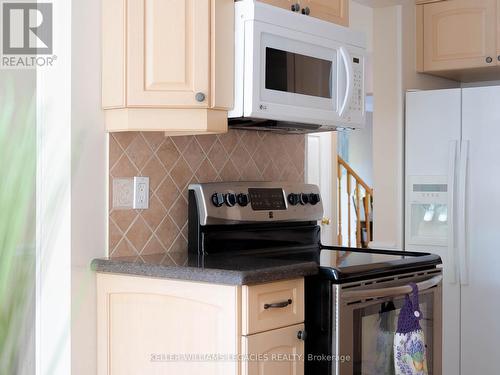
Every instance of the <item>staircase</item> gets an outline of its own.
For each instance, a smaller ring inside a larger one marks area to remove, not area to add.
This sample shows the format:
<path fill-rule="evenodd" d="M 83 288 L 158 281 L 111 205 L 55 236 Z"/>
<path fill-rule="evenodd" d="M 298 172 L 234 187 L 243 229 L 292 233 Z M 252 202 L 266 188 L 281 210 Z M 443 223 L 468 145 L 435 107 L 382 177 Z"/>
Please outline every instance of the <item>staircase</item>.
<path fill-rule="evenodd" d="M 373 217 L 372 213 L 373 201 L 373 188 L 368 185 L 351 167 L 351 166 L 338 155 L 338 194 L 337 198 L 338 206 L 338 234 L 337 238 L 339 246 L 344 246 L 362 248 L 368 247 L 368 243 L 373 240 Z M 345 241 L 343 234 L 344 215 L 342 207 L 342 203 L 343 199 L 347 199 L 347 241 Z M 355 218 L 355 235 L 353 235 L 352 227 L 353 223 L 352 218 L 353 207 Z M 343 179 L 346 178 L 346 191 L 343 193 Z"/>

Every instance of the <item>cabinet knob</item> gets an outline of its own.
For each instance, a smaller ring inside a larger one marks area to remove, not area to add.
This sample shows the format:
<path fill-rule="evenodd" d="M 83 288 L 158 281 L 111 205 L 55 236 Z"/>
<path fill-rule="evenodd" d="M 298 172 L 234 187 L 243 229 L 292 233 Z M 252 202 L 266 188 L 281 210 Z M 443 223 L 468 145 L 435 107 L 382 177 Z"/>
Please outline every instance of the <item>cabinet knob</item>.
<path fill-rule="evenodd" d="M 493 62 L 493 58 L 489 56 L 486 58 L 486 62 L 489 64 Z"/>
<path fill-rule="evenodd" d="M 199 92 L 197 93 L 196 93 L 195 97 L 196 101 L 201 102 L 205 101 L 206 97 L 204 93 L 200 92 Z"/>
<path fill-rule="evenodd" d="M 310 13 L 310 8 L 308 7 L 302 9 L 302 14 L 307 15 L 311 14 Z"/>
<path fill-rule="evenodd" d="M 498 61 L 500 61 L 500 54 L 498 57 Z"/>
<path fill-rule="evenodd" d="M 300 7 L 299 3 L 296 3 L 291 5 L 291 10 L 294 12 L 298 12 L 300 11 Z"/>
<path fill-rule="evenodd" d="M 308 332 L 300 330 L 302 331 L 298 331 L 297 336 L 298 339 L 304 341 L 305 341 L 307 337 L 307 333 Z"/>

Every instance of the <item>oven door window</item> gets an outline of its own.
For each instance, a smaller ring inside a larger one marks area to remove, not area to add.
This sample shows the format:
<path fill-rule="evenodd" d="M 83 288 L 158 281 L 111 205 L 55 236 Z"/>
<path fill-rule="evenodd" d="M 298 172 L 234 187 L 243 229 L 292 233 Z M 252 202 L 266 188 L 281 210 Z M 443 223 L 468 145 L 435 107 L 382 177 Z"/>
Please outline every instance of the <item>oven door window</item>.
<path fill-rule="evenodd" d="M 375 304 L 371 304 L 353 310 L 353 375 L 390 375 L 395 374 L 394 363 L 393 342 L 400 310 L 404 302 L 404 297 L 399 299 L 379 301 Z M 433 314 L 433 293 L 427 293 L 419 296 L 423 319 L 419 322 L 424 332 L 427 352 L 427 362 L 429 374 L 433 374 L 433 360 L 432 356 L 434 319 Z"/>

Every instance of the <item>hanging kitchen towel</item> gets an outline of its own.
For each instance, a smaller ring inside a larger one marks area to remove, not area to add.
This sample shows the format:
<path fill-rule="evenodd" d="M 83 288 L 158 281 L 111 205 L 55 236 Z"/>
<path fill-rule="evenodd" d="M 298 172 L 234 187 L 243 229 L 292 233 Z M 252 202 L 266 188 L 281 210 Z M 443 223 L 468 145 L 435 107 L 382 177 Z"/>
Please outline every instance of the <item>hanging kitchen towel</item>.
<path fill-rule="evenodd" d="M 397 329 L 394 338 L 394 349 L 395 371 L 396 375 L 428 375 L 425 341 L 424 334 L 419 322 L 422 316 L 419 306 L 418 295 L 418 288 L 415 283 L 411 283 L 412 292 L 412 296 L 406 295 L 404 304 L 399 315 Z"/>

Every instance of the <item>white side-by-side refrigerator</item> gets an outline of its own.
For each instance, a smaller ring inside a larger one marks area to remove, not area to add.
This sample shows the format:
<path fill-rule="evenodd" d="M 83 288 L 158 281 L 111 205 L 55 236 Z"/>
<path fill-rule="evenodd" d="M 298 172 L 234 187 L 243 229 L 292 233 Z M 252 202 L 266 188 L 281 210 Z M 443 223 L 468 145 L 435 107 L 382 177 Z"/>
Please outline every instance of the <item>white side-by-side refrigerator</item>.
<path fill-rule="evenodd" d="M 492 375 L 500 373 L 500 143 L 500 86 L 429 91 L 408 92 L 406 97 L 405 168 L 406 184 L 405 203 L 405 245 L 408 250 L 435 252 L 441 256 L 444 264 L 443 305 L 443 375 Z"/>

